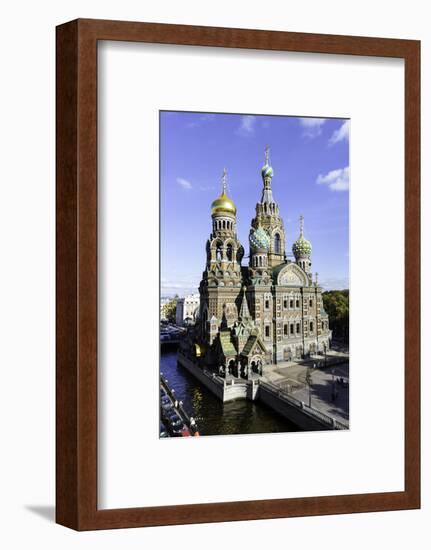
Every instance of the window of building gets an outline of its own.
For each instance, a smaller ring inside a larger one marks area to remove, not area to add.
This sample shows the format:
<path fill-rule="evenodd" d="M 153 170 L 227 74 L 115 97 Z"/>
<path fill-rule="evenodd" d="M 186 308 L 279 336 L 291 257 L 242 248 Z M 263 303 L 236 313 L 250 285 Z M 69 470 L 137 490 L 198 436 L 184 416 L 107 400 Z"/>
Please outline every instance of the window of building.
<path fill-rule="evenodd" d="M 299 334 L 300 332 L 300 323 L 297 323 L 296 326 L 296 333 Z"/>
<path fill-rule="evenodd" d="M 274 237 L 274 253 L 276 254 L 280 254 L 281 245 L 280 242 L 280 236 L 277 232 Z"/>
<path fill-rule="evenodd" d="M 233 251 L 232 246 L 233 245 L 229 244 L 227 246 L 227 257 L 228 261 L 232 261 L 233 255 Z"/>
<path fill-rule="evenodd" d="M 296 308 L 299 308 L 300 307 L 300 303 L 299 299 L 296 299 Z"/>
<path fill-rule="evenodd" d="M 283 308 L 286 309 L 288 308 L 288 302 L 287 298 L 284 298 L 283 301 Z"/>
<path fill-rule="evenodd" d="M 292 323 L 290 326 L 290 334 L 293 335 L 294 333 L 294 326 Z"/>
<path fill-rule="evenodd" d="M 293 309 L 294 305 L 294 300 L 292 299 L 290 299 L 290 308 Z"/>
<path fill-rule="evenodd" d="M 269 309 L 270 308 L 270 304 L 269 299 L 265 299 L 265 309 Z"/>
<path fill-rule="evenodd" d="M 313 307 L 313 301 L 311 298 L 309 301 L 309 306 L 312 307 Z"/>
<path fill-rule="evenodd" d="M 313 332 L 313 323 L 314 322 L 310 321 L 310 332 Z"/>
<path fill-rule="evenodd" d="M 287 336 L 288 334 L 288 326 L 286 323 L 284 326 L 284 335 Z"/>
<path fill-rule="evenodd" d="M 222 253 L 221 244 L 219 243 L 217 243 L 216 254 L 216 260 L 219 261 L 220 261 L 222 257 Z"/>
<path fill-rule="evenodd" d="M 270 335 L 270 329 L 269 325 L 266 325 L 265 328 L 265 337 L 269 337 Z"/>

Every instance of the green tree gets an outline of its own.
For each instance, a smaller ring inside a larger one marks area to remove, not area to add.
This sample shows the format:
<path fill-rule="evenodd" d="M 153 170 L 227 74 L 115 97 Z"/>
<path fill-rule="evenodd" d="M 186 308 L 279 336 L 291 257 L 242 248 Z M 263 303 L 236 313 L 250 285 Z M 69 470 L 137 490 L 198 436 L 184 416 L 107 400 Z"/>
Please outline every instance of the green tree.
<path fill-rule="evenodd" d="M 349 338 L 349 290 L 335 290 L 331 291 L 327 291 L 322 293 L 324 308 L 328 314 L 329 318 L 329 326 L 333 333 L 333 337 L 342 341 L 348 344 Z"/>
<path fill-rule="evenodd" d="M 176 295 L 176 296 L 164 305 L 163 308 L 164 315 L 167 320 L 172 323 L 175 323 L 176 319 L 176 308 L 178 299 L 178 295 Z"/>

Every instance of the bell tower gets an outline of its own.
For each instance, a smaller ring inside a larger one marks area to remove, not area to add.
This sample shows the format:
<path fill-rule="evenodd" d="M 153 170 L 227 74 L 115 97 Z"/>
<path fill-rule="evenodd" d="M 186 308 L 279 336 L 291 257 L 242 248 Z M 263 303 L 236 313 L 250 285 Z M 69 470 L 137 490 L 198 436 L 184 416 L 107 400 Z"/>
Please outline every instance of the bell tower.
<path fill-rule="evenodd" d="M 304 270 L 308 277 L 311 283 L 312 276 L 311 267 L 312 264 L 311 260 L 312 246 L 310 242 L 304 236 L 304 217 L 302 214 L 300 217 L 300 233 L 298 239 L 293 243 L 292 250 L 297 264 Z"/>
<path fill-rule="evenodd" d="M 214 200 L 211 206 L 212 230 L 206 245 L 206 264 L 199 290 L 201 297 L 201 311 L 206 311 L 205 323 L 211 319 L 214 326 L 215 319 L 219 326 L 230 326 L 238 319 L 238 310 L 237 303 L 241 288 L 241 262 L 244 255 L 244 250 L 237 237 L 236 216 L 237 210 L 235 204 L 228 195 L 227 186 L 227 172 L 225 168 L 221 180 L 222 188 L 220 196 Z M 203 330 L 208 336 L 208 327 L 204 325 Z"/>
<path fill-rule="evenodd" d="M 257 230 L 260 227 L 267 232 L 270 242 L 268 252 L 268 267 L 274 267 L 285 262 L 285 234 L 283 221 L 279 213 L 279 208 L 273 197 L 272 188 L 272 181 L 274 173 L 269 157 L 269 147 L 265 147 L 265 163 L 262 168 L 261 172 L 263 183 L 263 188 L 260 202 L 256 204 L 256 216 L 252 221 L 252 227 Z"/>

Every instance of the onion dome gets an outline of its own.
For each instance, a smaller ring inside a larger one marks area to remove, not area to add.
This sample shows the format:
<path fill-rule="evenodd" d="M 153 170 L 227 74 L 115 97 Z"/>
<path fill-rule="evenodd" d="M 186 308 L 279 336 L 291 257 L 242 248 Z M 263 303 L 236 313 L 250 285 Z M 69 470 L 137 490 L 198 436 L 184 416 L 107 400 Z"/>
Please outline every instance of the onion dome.
<path fill-rule="evenodd" d="M 216 200 L 214 200 L 211 206 L 211 214 L 214 215 L 226 213 L 236 215 L 236 207 L 233 201 L 223 192 Z"/>
<path fill-rule="evenodd" d="M 273 177 L 273 169 L 270 165 L 269 158 L 269 148 L 270 147 L 266 146 L 265 153 L 265 163 L 261 170 L 262 178 L 264 179 Z"/>
<path fill-rule="evenodd" d="M 261 172 L 263 180 L 264 179 L 268 177 L 271 178 L 273 177 L 273 169 L 270 165 L 266 164 L 262 167 L 262 168 Z"/>
<path fill-rule="evenodd" d="M 292 247 L 292 251 L 296 259 L 297 260 L 303 258 L 307 258 L 307 259 L 311 256 L 312 248 L 311 242 L 304 238 L 303 233 L 303 217 L 301 214 L 300 221 L 300 235 L 298 239 L 294 242 Z"/>
<path fill-rule="evenodd" d="M 294 255 L 296 259 L 303 258 L 309 258 L 311 254 L 312 250 L 312 246 L 310 242 L 301 236 L 297 241 L 295 241 L 292 247 L 292 250 Z"/>
<path fill-rule="evenodd" d="M 227 173 L 225 168 L 223 173 L 222 182 L 222 193 L 218 198 L 214 200 L 211 206 L 211 213 L 214 217 L 214 215 L 230 214 L 235 216 L 237 211 L 235 204 L 227 195 Z"/>
<path fill-rule="evenodd" d="M 270 244 L 270 238 L 266 231 L 261 227 L 259 227 L 251 233 L 249 239 L 251 247 L 255 250 L 265 250 L 265 251 L 269 250 Z"/>

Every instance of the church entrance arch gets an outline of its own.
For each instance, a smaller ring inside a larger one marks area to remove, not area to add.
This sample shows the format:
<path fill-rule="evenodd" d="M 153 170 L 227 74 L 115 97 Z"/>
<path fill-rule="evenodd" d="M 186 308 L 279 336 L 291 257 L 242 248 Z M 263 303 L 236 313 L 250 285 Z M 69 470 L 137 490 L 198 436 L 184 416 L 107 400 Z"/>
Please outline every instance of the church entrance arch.
<path fill-rule="evenodd" d="M 284 360 L 287 361 L 292 361 L 292 351 L 290 347 L 288 347 L 284 349 Z"/>

